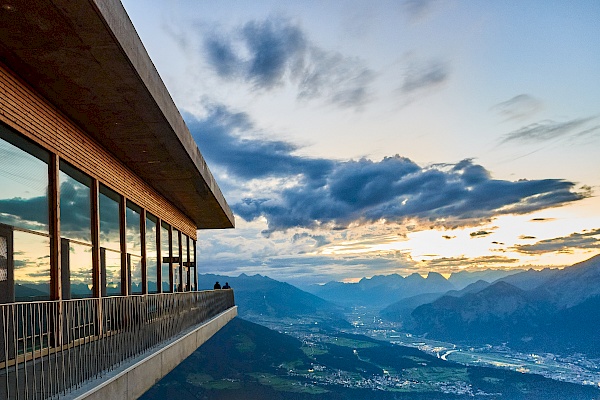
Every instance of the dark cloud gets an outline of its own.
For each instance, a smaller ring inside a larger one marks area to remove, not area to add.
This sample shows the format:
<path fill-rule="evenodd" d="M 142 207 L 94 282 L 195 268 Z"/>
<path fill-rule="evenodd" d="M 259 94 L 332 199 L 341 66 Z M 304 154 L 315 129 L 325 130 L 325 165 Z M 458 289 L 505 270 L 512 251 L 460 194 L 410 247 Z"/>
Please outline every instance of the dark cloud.
<path fill-rule="evenodd" d="M 481 231 L 472 232 L 470 233 L 470 237 L 475 238 L 480 237 L 484 237 L 489 235 L 493 233 L 494 232 L 485 231 L 479 230 Z"/>
<path fill-rule="evenodd" d="M 575 119 L 565 122 L 545 121 L 528 125 L 505 135 L 503 142 L 515 141 L 526 142 L 538 142 L 545 141 L 564 136 L 584 136 L 596 132 L 600 132 L 600 125 L 590 125 L 591 122 L 597 119 L 594 117 Z"/>
<path fill-rule="evenodd" d="M 542 109 L 542 102 L 528 94 L 520 94 L 506 101 L 494 105 L 491 109 L 503 118 L 507 120 L 521 120 L 530 117 Z"/>
<path fill-rule="evenodd" d="M 303 100 L 322 99 L 332 104 L 342 107 L 360 107 L 370 98 L 370 87 L 375 75 L 360 59 L 344 56 L 336 52 L 326 51 L 311 43 L 299 27 L 286 20 L 273 18 L 262 21 L 250 21 L 240 28 L 228 34 L 209 34 L 204 41 L 204 48 L 209 63 L 221 78 L 240 80 L 254 85 L 256 89 L 269 90 L 287 83 L 297 86 L 298 91 L 297 98 Z"/>
<path fill-rule="evenodd" d="M 580 233 L 573 233 L 568 236 L 542 240 L 534 244 L 528 245 L 517 245 L 513 247 L 515 251 L 526 254 L 540 254 L 557 252 L 560 253 L 571 253 L 573 248 L 576 248 L 581 250 L 585 249 L 589 250 L 594 249 L 600 249 L 600 229 L 596 229 L 592 230 L 586 230 Z"/>
<path fill-rule="evenodd" d="M 10 225 L 32 230 L 40 230 L 47 231 L 48 227 L 48 200 L 47 196 L 38 196 L 40 197 L 24 198 L 19 197 L 8 199 L 4 199 L 0 200 L 0 209 L 2 212 L 0 215 L 0 222 Z"/>
<path fill-rule="evenodd" d="M 264 178 L 270 176 L 284 177 L 300 174 L 306 175 L 312 180 L 317 181 L 324 178 L 330 172 L 334 165 L 334 161 L 322 159 L 310 159 L 293 155 L 298 147 L 288 142 L 280 141 L 251 139 L 241 138 L 239 134 L 252 131 L 253 127 L 246 114 L 242 113 L 230 113 L 225 107 L 217 105 L 210 105 L 208 117 L 202 120 L 196 119 L 190 115 L 186 115 L 186 122 L 208 163 L 222 166 L 230 173 L 244 179 Z"/>
<path fill-rule="evenodd" d="M 423 64 L 415 64 L 409 66 L 400 90 L 403 94 L 409 94 L 426 89 L 432 88 L 440 85 L 448 79 L 449 75 L 449 70 L 448 65 L 440 61 L 430 61 L 429 63 Z"/>
<path fill-rule="evenodd" d="M 534 222 L 548 222 L 553 221 L 556 219 L 552 218 L 534 218 L 529 221 Z"/>
<path fill-rule="evenodd" d="M 242 185 L 246 180 L 273 177 L 293 177 L 299 183 L 275 188 L 259 197 L 245 198 L 233 204 L 234 211 L 244 219 L 249 221 L 261 217 L 266 217 L 270 231 L 283 230 L 294 227 L 314 228 L 319 226 L 338 227 L 377 221 L 399 222 L 416 218 L 448 226 L 458 226 L 504 214 L 522 214 L 579 200 L 591 195 L 590 191 L 576 192 L 573 182 L 557 179 L 508 181 L 493 179 L 485 168 L 467 159 L 459 163 L 422 167 L 407 158 L 396 155 L 377 161 L 366 159 L 343 161 L 301 157 L 293 154 L 297 147 L 287 142 L 243 138 L 239 134 L 242 128 L 247 134 L 252 132 L 252 124 L 244 114 L 229 113 L 224 107 L 212 106 L 206 119 L 200 120 L 185 116 L 191 131 L 209 162 L 224 169 Z"/>
<path fill-rule="evenodd" d="M 291 25 L 286 21 L 273 19 L 260 22 L 256 21 L 249 22 L 237 31 L 234 37 L 220 36 L 215 35 L 207 37 L 204 44 L 207 54 L 210 63 L 221 77 L 228 78 L 241 78 L 261 88 L 269 89 L 281 83 L 287 71 L 295 69 L 298 64 L 302 62 L 307 48 L 307 42 L 302 31 L 298 27 Z M 239 43 L 244 51 L 244 55 L 234 47 Z"/>
<path fill-rule="evenodd" d="M 494 244 L 499 245 L 504 245 L 506 244 L 502 242 L 493 241 L 490 243 Z"/>
<path fill-rule="evenodd" d="M 445 239 L 450 240 L 456 238 L 456 236 L 443 235 L 442 237 Z"/>
<path fill-rule="evenodd" d="M 521 235 L 520 234 L 519 239 L 524 240 L 529 240 L 536 239 L 536 237 L 532 236 L 525 235 Z"/>

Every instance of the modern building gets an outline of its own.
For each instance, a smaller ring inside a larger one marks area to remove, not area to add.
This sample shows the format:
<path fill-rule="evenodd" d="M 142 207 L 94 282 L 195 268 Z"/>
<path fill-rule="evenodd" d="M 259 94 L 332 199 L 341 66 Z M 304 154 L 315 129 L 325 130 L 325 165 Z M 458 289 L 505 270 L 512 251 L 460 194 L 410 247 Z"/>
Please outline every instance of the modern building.
<path fill-rule="evenodd" d="M 38 399 L 88 395 L 107 398 L 135 398 L 237 314 L 232 291 L 197 291 L 196 230 L 234 227 L 234 217 L 192 137 L 119 0 L 0 0 L 0 398 Z"/>

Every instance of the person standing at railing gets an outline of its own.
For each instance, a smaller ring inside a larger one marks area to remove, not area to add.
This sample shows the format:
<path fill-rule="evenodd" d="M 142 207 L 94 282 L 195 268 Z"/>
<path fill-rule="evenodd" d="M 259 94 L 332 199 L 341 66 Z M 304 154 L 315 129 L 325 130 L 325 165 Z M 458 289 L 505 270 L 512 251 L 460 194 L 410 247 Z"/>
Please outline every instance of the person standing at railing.
<path fill-rule="evenodd" d="M 231 288 L 228 283 L 227 281 L 224 286 L 223 285 L 222 289 L 231 289 Z"/>
<path fill-rule="evenodd" d="M 214 286 L 214 290 L 221 289 L 221 286 L 217 280 Z"/>

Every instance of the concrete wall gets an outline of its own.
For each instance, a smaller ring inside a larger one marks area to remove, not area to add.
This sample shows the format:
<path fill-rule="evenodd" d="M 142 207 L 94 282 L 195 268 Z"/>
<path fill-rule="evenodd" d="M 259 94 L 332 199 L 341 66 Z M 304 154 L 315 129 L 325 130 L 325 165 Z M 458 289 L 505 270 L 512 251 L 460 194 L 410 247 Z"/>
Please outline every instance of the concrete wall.
<path fill-rule="evenodd" d="M 106 400 L 110 399 L 129 400 L 137 399 L 139 397 L 192 353 L 237 315 L 237 305 L 213 318 L 182 337 L 167 344 L 151 354 L 135 360 L 103 377 L 87 384 L 82 388 L 63 398 L 74 400 Z"/>

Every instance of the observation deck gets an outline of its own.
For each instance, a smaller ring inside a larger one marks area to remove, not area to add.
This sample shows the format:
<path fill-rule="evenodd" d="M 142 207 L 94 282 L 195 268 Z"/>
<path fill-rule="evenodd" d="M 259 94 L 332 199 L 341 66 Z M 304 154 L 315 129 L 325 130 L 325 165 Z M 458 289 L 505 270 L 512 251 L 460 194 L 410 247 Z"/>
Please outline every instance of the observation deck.
<path fill-rule="evenodd" d="M 233 290 L 208 291 L 96 298 L 61 301 L 27 302 L 0 305 L 0 399 L 136 399 L 200 346 L 237 314 Z"/>

